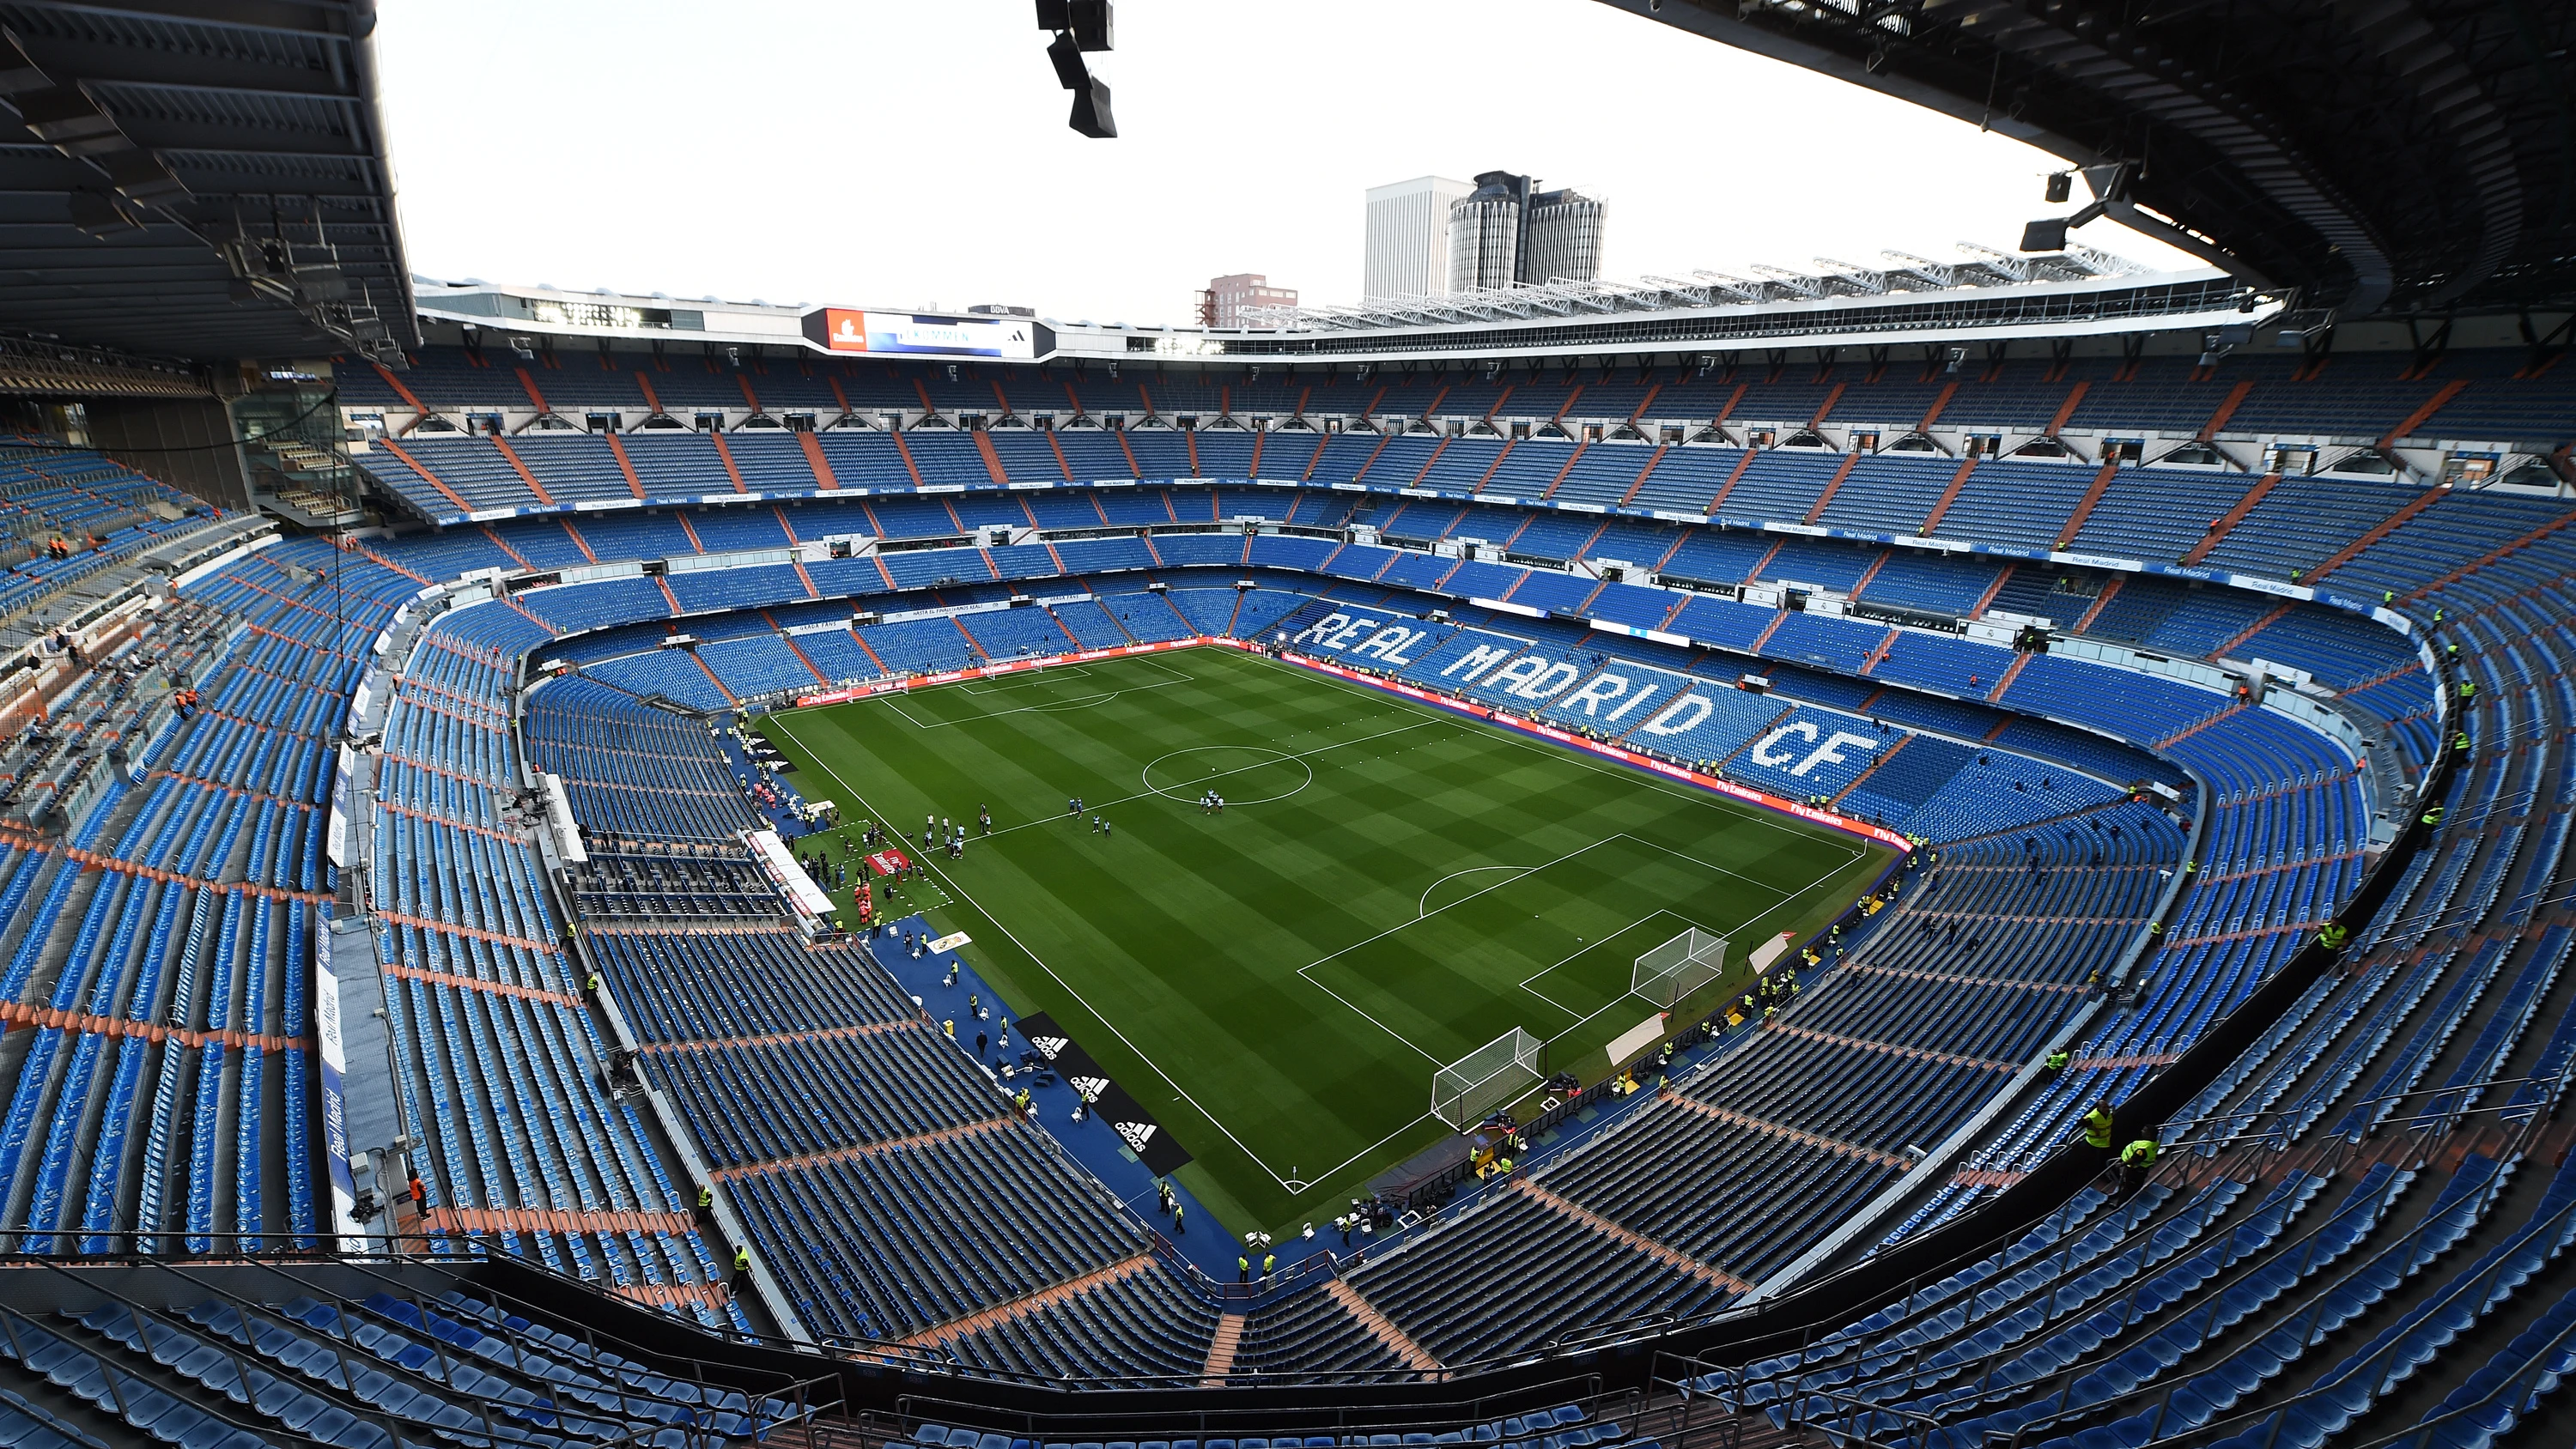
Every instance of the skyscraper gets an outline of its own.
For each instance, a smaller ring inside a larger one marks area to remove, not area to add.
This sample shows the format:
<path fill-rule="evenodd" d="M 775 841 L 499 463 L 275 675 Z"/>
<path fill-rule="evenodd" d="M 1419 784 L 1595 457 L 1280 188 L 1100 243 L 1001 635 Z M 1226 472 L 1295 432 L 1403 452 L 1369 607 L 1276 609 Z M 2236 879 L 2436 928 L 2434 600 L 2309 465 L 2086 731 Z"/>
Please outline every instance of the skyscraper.
<path fill-rule="evenodd" d="M 1497 171 L 1478 174 L 1474 191 L 1452 203 L 1446 290 L 1456 292 L 1481 287 L 1504 287 L 1516 283 L 1540 284 L 1554 279 L 1595 280 L 1600 275 L 1606 218 L 1606 204 L 1569 189 L 1534 191 L 1531 177 Z"/>
<path fill-rule="evenodd" d="M 1532 194 L 1524 208 L 1520 277 L 1524 282 L 1541 283 L 1558 278 L 1593 281 L 1601 276 L 1606 227 L 1606 203 L 1568 189 Z"/>
<path fill-rule="evenodd" d="M 1453 293 L 1474 289 L 1508 287 L 1520 276 L 1521 218 L 1529 197 L 1530 177 L 1496 171 L 1478 174 L 1474 191 L 1451 203 L 1446 291 Z"/>
<path fill-rule="evenodd" d="M 1436 294 L 1446 289 L 1450 269 L 1452 204 L 1475 189 L 1470 184 L 1436 176 L 1426 176 L 1367 190 L 1363 293 L 1365 300 L 1380 301 L 1404 296 Z"/>

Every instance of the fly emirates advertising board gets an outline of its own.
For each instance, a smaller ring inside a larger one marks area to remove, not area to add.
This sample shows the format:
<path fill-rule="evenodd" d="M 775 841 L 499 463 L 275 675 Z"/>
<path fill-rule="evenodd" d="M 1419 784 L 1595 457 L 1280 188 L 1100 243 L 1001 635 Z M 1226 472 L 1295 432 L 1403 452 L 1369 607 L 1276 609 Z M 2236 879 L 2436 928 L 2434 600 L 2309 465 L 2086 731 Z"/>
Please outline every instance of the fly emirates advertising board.
<path fill-rule="evenodd" d="M 829 352 L 841 354 L 918 355 L 1029 360 L 1035 358 L 1038 324 L 1029 318 L 1008 316 L 947 316 L 824 307 L 803 315 L 802 324 L 805 339 Z"/>

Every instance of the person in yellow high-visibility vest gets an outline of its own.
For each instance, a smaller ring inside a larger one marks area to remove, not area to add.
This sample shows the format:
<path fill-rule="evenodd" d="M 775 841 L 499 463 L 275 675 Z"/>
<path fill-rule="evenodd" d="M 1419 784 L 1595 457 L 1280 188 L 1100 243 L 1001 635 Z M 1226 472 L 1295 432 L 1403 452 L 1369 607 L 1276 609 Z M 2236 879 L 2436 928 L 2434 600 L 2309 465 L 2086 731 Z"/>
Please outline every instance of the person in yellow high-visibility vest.
<path fill-rule="evenodd" d="M 2158 1153 L 2158 1143 L 2152 1138 L 2142 1138 L 2131 1141 L 2122 1151 L 2120 1160 L 2122 1172 L 2121 1196 L 2126 1197 L 2133 1194 L 2143 1185 L 2152 1169 Z"/>
<path fill-rule="evenodd" d="M 2097 1101 L 2083 1117 L 2084 1141 L 2088 1147 L 2107 1151 L 2111 1146 L 2111 1137 L 2114 1121 L 2112 1113 L 2106 1102 Z"/>

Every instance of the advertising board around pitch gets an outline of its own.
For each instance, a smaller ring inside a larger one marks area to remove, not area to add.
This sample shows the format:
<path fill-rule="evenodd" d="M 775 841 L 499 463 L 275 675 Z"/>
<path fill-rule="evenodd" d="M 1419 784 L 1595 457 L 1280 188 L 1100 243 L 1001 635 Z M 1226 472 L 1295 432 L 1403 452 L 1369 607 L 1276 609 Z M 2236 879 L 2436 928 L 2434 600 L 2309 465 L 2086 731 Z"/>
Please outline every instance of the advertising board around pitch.
<path fill-rule="evenodd" d="M 1193 1158 L 1128 1091 L 1110 1079 L 1094 1057 L 1066 1034 L 1047 1012 L 1037 1012 L 1021 1018 L 1019 1028 L 1032 1047 L 1091 1103 L 1093 1112 L 1125 1141 L 1130 1149 L 1157 1176 L 1169 1176 Z"/>

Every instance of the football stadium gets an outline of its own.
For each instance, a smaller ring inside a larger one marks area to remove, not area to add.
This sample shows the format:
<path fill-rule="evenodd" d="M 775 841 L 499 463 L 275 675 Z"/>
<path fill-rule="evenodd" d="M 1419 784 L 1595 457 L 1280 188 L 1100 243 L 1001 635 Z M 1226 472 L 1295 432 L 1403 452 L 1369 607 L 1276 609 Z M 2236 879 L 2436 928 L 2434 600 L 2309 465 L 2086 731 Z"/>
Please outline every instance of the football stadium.
<path fill-rule="evenodd" d="M 398 210 L 370 0 L 0 3 L 0 196 L 0 649 L 0 1449 L 598 1449 L 780 1443 L 835 1449 L 2067 1449 L 2561 1446 L 2576 1440 L 2575 1160 L 2576 486 L 2576 8 L 2521 0 L 2105 9 L 2047 1 L 1617 0 L 1640 44 L 1818 74 L 2055 157 L 2020 246 L 1623 282 L 1599 276 L 1600 201 L 1498 172 L 1432 195 L 1447 279 L 1325 307 L 1256 286 L 1182 327 L 1060 320 L 1030 309 L 737 302 L 416 275 Z M 1085 145 L 1123 144 L 1092 61 L 1117 42 L 1103 2 L 1035 6 Z M 2189 262 L 2143 264 L 2070 232 L 2106 216 Z"/>

